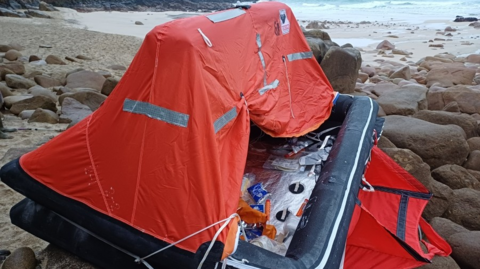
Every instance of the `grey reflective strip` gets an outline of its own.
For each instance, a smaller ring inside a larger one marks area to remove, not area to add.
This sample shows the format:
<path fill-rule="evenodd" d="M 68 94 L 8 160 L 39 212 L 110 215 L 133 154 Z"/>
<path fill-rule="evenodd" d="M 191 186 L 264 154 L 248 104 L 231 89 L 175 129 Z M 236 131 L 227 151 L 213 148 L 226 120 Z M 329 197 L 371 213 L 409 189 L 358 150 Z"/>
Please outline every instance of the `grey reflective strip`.
<path fill-rule="evenodd" d="M 123 109 L 123 111 L 139 114 L 142 114 L 154 119 L 160 120 L 168 123 L 183 127 L 187 127 L 188 122 L 189 118 L 189 115 L 174 111 L 145 102 L 138 101 L 127 99 L 125 99 Z"/>
<path fill-rule="evenodd" d="M 265 61 L 263 55 L 261 51 L 258 52 L 262 65 L 262 66 L 265 71 L 266 67 Z"/>
<path fill-rule="evenodd" d="M 263 85 L 267 86 L 267 67 L 265 65 L 265 58 L 264 60 L 263 55 L 261 51 L 258 51 L 258 56 L 260 56 L 260 61 L 262 61 L 263 73 Z"/>
<path fill-rule="evenodd" d="M 279 82 L 280 81 L 276 80 L 264 87 L 259 90 L 259 94 L 262 95 L 266 92 L 273 89 L 277 88 L 279 84 Z"/>
<path fill-rule="evenodd" d="M 259 49 L 260 50 L 262 46 L 260 34 L 257 33 L 256 38 L 256 42 Z"/>
<path fill-rule="evenodd" d="M 219 118 L 214 122 L 214 127 L 215 133 L 216 133 L 220 130 L 227 124 L 237 116 L 237 114 L 236 107 L 233 107 L 233 108 Z"/>
<path fill-rule="evenodd" d="M 398 214 L 396 235 L 400 238 L 400 239 L 405 240 L 406 227 L 407 217 L 407 213 L 409 197 L 406 195 L 402 194 L 401 197 Z"/>
<path fill-rule="evenodd" d="M 228 20 L 242 15 L 246 13 L 243 9 L 233 9 L 227 11 L 210 15 L 206 16 L 209 19 L 213 22 L 216 23 Z"/>
<path fill-rule="evenodd" d="M 260 34 L 257 33 L 256 40 L 256 41 L 258 48 L 258 54 L 262 64 L 262 66 L 264 70 L 264 86 L 267 86 L 267 80 L 266 75 L 267 77 L 266 71 L 266 67 L 265 60 L 261 51 L 262 46 Z"/>
<path fill-rule="evenodd" d="M 312 58 L 313 54 L 313 52 L 311 51 L 307 52 L 303 52 L 295 53 L 287 55 L 288 60 L 291 61 L 299 60 L 303 59 L 307 59 Z"/>

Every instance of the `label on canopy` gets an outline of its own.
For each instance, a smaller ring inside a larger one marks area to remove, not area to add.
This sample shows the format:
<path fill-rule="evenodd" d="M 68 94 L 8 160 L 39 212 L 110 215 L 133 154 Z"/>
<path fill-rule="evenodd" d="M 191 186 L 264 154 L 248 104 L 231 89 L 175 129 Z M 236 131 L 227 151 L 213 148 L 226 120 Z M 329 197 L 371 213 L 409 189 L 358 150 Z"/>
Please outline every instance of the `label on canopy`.
<path fill-rule="evenodd" d="M 284 35 L 289 33 L 290 27 L 290 23 L 287 17 L 286 10 L 284 9 L 282 9 L 278 12 L 280 12 L 280 18 L 282 33 Z"/>

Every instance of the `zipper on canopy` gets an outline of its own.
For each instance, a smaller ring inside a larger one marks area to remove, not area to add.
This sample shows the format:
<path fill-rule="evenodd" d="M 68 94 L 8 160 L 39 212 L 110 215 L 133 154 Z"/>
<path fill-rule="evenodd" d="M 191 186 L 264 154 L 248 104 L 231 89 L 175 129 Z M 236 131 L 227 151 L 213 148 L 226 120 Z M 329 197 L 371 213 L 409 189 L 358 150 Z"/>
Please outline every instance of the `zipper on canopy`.
<path fill-rule="evenodd" d="M 284 56 L 282 56 L 282 59 L 284 63 L 285 68 L 285 72 L 287 81 L 287 85 L 289 94 L 289 101 L 291 114 L 292 118 L 295 118 L 293 111 L 292 104 L 291 90 L 290 85 L 289 79 L 288 68 L 286 62 L 286 57 Z"/>

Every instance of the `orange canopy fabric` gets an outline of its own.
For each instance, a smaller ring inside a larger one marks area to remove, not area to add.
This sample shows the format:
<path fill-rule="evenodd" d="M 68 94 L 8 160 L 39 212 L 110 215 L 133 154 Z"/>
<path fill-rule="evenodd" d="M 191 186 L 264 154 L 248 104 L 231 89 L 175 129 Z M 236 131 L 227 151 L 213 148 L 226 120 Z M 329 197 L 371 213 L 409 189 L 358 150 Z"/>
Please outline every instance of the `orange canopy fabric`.
<path fill-rule="evenodd" d="M 373 187 L 374 191 L 361 190 L 358 196 L 361 205 L 356 206 L 350 226 L 345 255 L 345 268 L 358 268 L 362 269 L 381 268 L 396 268 L 400 269 L 415 268 L 429 262 L 434 255 L 449 256 L 452 250 L 447 242 L 438 235 L 426 221 L 422 219 L 421 215 L 431 196 L 428 190 L 416 179 L 400 166 L 378 147 L 374 146 L 371 153 L 371 160 L 365 173 L 365 178 Z M 426 246 L 427 252 L 422 251 L 421 244 Z M 420 238 L 419 231 L 424 235 Z"/>
<path fill-rule="evenodd" d="M 123 78 L 101 107 L 91 115 L 38 149 L 23 156 L 20 161 L 23 169 L 32 177 L 55 191 L 162 240 L 172 243 L 225 218 L 236 212 L 248 147 L 250 119 L 271 136 L 284 137 L 299 136 L 318 127 L 330 114 L 334 92 L 314 57 L 291 10 L 285 4 L 274 2 L 252 4 L 250 9 L 237 8 L 207 15 L 175 20 L 156 27 L 148 35 Z M 202 243 L 211 241 L 220 224 L 176 245 L 194 253 Z M 220 234 L 219 241 L 226 242 L 229 228 Z M 230 228 L 238 224 L 232 222 Z"/>

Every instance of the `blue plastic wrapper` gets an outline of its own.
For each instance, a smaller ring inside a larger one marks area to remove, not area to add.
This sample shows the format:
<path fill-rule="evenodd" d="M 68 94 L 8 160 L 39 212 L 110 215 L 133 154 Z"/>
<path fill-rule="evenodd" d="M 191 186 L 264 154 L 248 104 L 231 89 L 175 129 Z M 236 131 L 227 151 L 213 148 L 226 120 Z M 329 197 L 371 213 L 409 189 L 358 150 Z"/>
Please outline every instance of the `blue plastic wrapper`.
<path fill-rule="evenodd" d="M 251 208 L 259 211 L 263 213 L 265 213 L 264 205 L 260 205 L 256 204 L 254 205 L 250 205 Z"/>
<path fill-rule="evenodd" d="M 268 197 L 269 193 L 264 187 L 262 183 L 258 183 L 254 185 L 253 185 L 247 189 L 249 193 L 258 205 L 259 204 L 260 204 Z"/>

